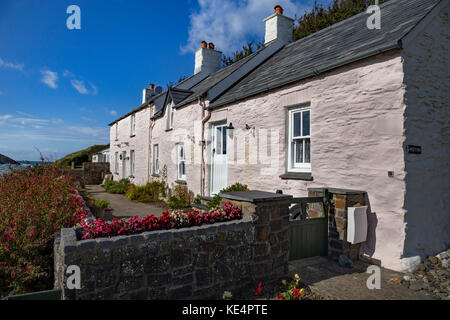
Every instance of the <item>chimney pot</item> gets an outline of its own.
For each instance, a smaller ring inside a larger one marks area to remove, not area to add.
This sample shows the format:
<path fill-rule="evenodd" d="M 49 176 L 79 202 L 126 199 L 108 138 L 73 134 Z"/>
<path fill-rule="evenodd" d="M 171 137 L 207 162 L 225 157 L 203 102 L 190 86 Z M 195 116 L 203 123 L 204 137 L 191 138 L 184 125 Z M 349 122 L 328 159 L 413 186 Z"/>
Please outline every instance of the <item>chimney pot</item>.
<path fill-rule="evenodd" d="M 282 7 L 279 5 L 277 5 L 274 7 L 275 13 L 279 14 L 283 14 L 283 10 L 284 11 Z"/>
<path fill-rule="evenodd" d="M 201 44 L 201 48 L 207 48 L 207 42 L 206 41 L 202 41 Z"/>
<path fill-rule="evenodd" d="M 276 5 L 274 8 L 276 12 L 264 20 L 266 24 L 265 37 L 265 45 L 275 40 L 278 40 L 287 43 L 291 42 L 293 37 L 293 32 L 294 20 L 284 15 L 283 14 L 283 9 L 280 5 Z"/>
<path fill-rule="evenodd" d="M 209 45 L 209 49 L 214 50 L 215 46 L 214 47 L 214 43 L 210 42 Z"/>
<path fill-rule="evenodd" d="M 154 85 L 155 84 L 151 83 L 149 84 L 149 88 L 153 90 L 154 89 Z"/>

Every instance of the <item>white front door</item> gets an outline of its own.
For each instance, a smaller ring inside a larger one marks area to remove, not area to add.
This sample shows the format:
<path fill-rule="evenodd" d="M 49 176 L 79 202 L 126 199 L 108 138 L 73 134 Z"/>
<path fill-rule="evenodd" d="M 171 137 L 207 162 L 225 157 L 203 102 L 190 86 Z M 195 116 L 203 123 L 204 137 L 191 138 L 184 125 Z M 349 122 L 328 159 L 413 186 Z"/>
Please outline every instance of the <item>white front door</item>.
<path fill-rule="evenodd" d="M 126 173 L 126 153 L 127 155 L 126 151 L 123 151 L 122 154 L 122 179 L 123 179 L 127 178 Z"/>
<path fill-rule="evenodd" d="M 212 127 L 212 146 L 211 150 L 212 152 L 211 175 L 211 180 L 210 195 L 217 194 L 223 189 L 227 186 L 227 125 L 218 125 Z"/>

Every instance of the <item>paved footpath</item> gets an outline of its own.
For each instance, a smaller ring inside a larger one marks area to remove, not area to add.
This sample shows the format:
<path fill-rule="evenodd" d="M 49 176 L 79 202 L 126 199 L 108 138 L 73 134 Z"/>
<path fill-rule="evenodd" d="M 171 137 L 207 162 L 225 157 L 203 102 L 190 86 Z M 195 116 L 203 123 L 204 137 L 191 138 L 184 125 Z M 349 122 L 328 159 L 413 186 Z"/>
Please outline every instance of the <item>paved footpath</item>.
<path fill-rule="evenodd" d="M 86 191 L 93 196 L 94 200 L 105 200 L 110 201 L 110 207 L 114 209 L 112 212 L 113 217 L 118 218 L 122 218 L 126 217 L 137 216 L 144 217 L 150 214 L 157 216 L 161 215 L 163 211 L 167 210 L 167 208 L 164 204 L 148 203 L 143 203 L 135 201 L 131 201 L 127 199 L 124 195 L 117 194 L 113 194 L 105 192 L 104 188 L 98 185 L 86 185 Z"/>
<path fill-rule="evenodd" d="M 396 277 L 403 277 L 402 273 L 397 272 L 383 268 L 381 268 L 381 289 L 368 289 L 366 284 L 367 279 L 372 275 L 366 272 L 368 265 L 362 262 L 356 262 L 353 268 L 345 268 L 325 257 L 314 257 L 289 262 L 289 273 L 292 278 L 296 273 L 301 277 L 301 282 L 309 286 L 313 292 L 321 296 L 329 299 L 344 300 L 428 300 L 432 298 L 421 293 L 410 290 L 402 285 L 394 283 L 390 280 Z"/>

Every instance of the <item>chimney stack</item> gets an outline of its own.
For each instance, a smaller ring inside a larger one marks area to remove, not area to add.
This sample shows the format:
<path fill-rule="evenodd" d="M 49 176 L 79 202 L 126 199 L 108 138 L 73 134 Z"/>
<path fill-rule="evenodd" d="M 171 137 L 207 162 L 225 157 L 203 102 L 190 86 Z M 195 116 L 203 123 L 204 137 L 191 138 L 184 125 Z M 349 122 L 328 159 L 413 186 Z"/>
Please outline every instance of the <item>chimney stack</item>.
<path fill-rule="evenodd" d="M 265 45 L 275 40 L 280 40 L 286 43 L 292 42 L 294 20 L 288 17 L 283 15 L 283 8 L 279 5 L 274 6 L 274 14 L 263 20 L 266 24 L 265 37 Z"/>
<path fill-rule="evenodd" d="M 155 95 L 156 95 L 154 88 L 154 84 L 152 83 L 150 83 L 149 86 L 149 88 L 145 88 L 143 89 L 142 104 L 143 104 L 148 101 Z"/>
<path fill-rule="evenodd" d="M 222 52 L 216 51 L 213 43 L 211 41 L 209 44 L 205 41 L 202 41 L 201 48 L 196 51 L 195 56 L 195 63 L 194 74 L 201 72 L 207 72 L 208 74 L 212 74 L 220 69 L 221 65 Z"/>

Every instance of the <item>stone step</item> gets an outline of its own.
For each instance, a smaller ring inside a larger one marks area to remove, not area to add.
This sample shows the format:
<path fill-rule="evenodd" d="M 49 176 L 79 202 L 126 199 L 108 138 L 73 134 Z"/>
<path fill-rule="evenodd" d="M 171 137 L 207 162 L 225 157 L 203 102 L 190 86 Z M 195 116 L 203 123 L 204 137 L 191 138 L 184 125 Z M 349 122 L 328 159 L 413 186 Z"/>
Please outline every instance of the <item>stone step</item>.
<path fill-rule="evenodd" d="M 191 207 L 201 210 L 208 210 L 208 207 L 206 205 L 202 204 L 191 204 Z"/>

